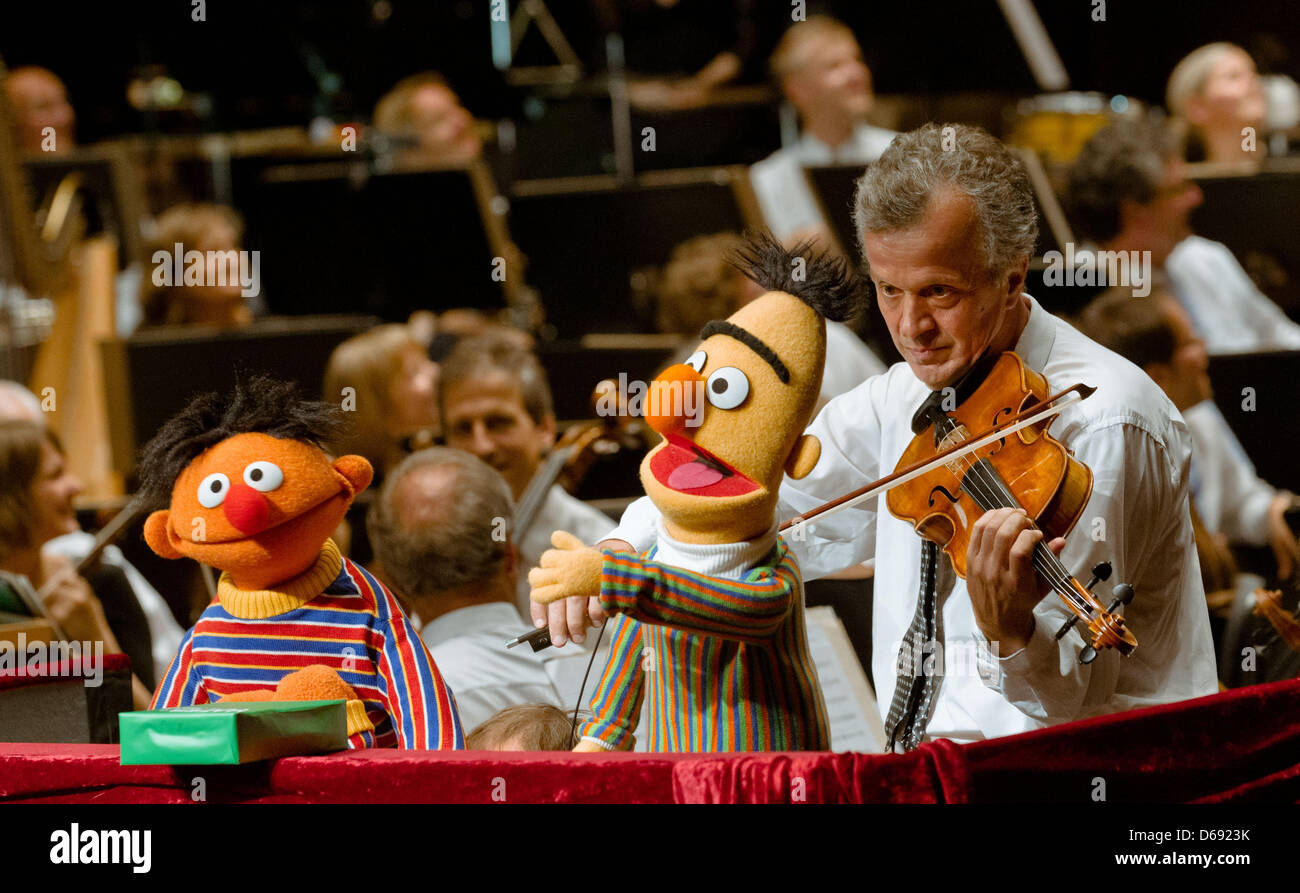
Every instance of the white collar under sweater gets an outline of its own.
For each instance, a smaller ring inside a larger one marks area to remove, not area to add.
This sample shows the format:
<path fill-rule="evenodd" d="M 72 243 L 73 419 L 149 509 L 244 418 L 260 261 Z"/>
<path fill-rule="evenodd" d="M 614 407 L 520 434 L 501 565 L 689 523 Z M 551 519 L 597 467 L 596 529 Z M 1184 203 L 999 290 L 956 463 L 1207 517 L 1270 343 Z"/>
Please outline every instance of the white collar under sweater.
<path fill-rule="evenodd" d="M 775 521 L 766 533 L 755 540 L 723 544 L 694 544 L 677 541 L 666 533 L 661 515 L 658 520 L 655 561 L 694 572 L 731 580 L 740 580 L 752 568 L 768 555 L 775 546 L 777 537 L 777 525 Z"/>

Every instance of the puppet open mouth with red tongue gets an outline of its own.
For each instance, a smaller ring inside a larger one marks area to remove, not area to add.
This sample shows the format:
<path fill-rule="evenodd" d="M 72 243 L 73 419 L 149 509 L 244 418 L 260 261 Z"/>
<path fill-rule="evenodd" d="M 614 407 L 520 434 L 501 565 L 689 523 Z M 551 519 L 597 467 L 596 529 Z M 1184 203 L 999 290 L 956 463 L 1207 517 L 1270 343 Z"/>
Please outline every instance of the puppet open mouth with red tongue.
<path fill-rule="evenodd" d="M 756 490 L 760 486 L 726 462 L 678 435 L 669 435 L 666 443 L 651 462 L 651 473 L 668 488 L 693 495 L 717 497 L 737 496 Z"/>

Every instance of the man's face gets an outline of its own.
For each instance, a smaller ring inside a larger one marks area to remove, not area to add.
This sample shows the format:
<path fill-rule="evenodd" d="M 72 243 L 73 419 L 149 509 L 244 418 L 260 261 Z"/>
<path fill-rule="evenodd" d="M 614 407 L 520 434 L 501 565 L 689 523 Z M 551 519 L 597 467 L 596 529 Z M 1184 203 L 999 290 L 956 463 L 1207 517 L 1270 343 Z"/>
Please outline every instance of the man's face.
<path fill-rule="evenodd" d="M 1172 296 L 1162 294 L 1150 297 L 1158 301 L 1175 341 L 1174 352 L 1168 364 L 1154 364 L 1151 373 L 1180 411 L 1212 398 L 1212 389 L 1208 371 L 1208 352 L 1204 340 L 1197 335 L 1184 309 Z"/>
<path fill-rule="evenodd" d="M 792 102 L 807 115 L 811 111 L 834 112 L 859 120 L 865 118 L 872 108 L 874 98 L 870 71 L 863 61 L 860 48 L 856 41 L 847 37 L 825 37 L 810 42 L 805 51 L 807 60 L 803 67 L 789 77 L 786 86 Z"/>
<path fill-rule="evenodd" d="M 996 279 L 986 268 L 983 246 L 984 234 L 972 199 L 950 188 L 934 192 L 925 215 L 917 224 L 902 230 L 864 235 L 864 248 L 881 311 L 893 341 L 915 375 L 934 391 L 957 382 L 991 346 L 997 350 L 1012 349 L 1019 331 L 1013 331 L 1012 312 L 1019 302 L 1026 260 L 1016 269 Z"/>
<path fill-rule="evenodd" d="M 431 85 L 419 89 L 411 99 L 411 123 L 421 151 L 444 161 L 467 161 L 477 157 L 482 149 L 473 118 L 450 89 L 442 86 Z"/>
<path fill-rule="evenodd" d="M 521 496 L 537 469 L 542 455 L 554 442 L 555 427 L 553 417 L 540 424 L 534 421 L 526 410 L 522 393 L 516 381 L 505 373 L 493 372 L 475 379 L 449 382 L 443 390 L 444 428 L 447 445 L 473 454 L 501 473 L 509 484 L 516 499 Z"/>
<path fill-rule="evenodd" d="M 218 304 L 242 303 L 239 256 L 240 244 L 237 230 L 226 220 L 214 220 L 203 232 L 196 244 L 184 246 L 186 250 L 192 249 L 201 252 L 206 258 L 211 251 L 217 253 L 214 257 L 215 264 L 225 266 L 225 285 L 219 285 L 218 266 L 206 277 L 211 284 L 185 287 L 181 292 L 185 298 L 197 302 L 210 302 Z"/>
<path fill-rule="evenodd" d="M 1203 194 L 1197 185 L 1186 179 L 1184 163 L 1179 159 L 1172 159 L 1165 163 L 1162 179 L 1158 185 L 1155 197 L 1145 205 L 1128 204 L 1131 221 L 1148 234 L 1149 244 L 1141 246 L 1153 252 L 1153 260 L 1160 265 L 1177 244 L 1192 234 L 1189 214 L 1203 201 Z"/>

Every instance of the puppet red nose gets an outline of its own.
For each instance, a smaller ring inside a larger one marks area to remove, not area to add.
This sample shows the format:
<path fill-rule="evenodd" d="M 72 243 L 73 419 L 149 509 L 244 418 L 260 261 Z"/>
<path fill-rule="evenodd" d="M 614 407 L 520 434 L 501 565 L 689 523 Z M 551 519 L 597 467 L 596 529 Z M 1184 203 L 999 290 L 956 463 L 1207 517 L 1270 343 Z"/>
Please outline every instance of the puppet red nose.
<path fill-rule="evenodd" d="M 267 500 L 261 493 L 242 483 L 233 483 L 224 502 L 224 509 L 227 519 L 244 534 L 254 534 L 265 528 L 269 517 L 269 508 Z"/>

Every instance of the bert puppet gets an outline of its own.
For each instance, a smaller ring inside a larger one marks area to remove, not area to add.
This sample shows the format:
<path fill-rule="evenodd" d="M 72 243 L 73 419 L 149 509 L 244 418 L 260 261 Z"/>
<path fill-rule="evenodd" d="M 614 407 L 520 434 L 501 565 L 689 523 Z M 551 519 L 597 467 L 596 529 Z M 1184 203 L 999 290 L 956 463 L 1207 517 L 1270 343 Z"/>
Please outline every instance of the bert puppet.
<path fill-rule="evenodd" d="M 701 344 L 685 363 L 667 368 L 652 385 L 647 420 L 665 439 L 648 454 L 640 467 L 644 490 L 662 515 L 656 545 L 642 555 L 589 548 L 561 530 L 530 576 L 535 603 L 598 593 L 602 609 L 613 616 L 611 657 L 590 703 L 594 717 L 583 726 L 577 750 L 631 750 L 643 699 L 648 695 L 651 751 L 817 750 L 830 748 L 829 723 L 806 637 L 802 581 L 795 558 L 777 532 L 776 505 L 784 473 L 800 479 L 813 469 L 821 452 L 817 439 L 803 434 L 817 402 L 825 356 L 825 318 L 842 320 L 861 302 L 861 285 L 843 262 L 807 252 L 807 245 L 788 251 L 769 238 L 753 240 L 739 259 L 743 270 L 768 291 L 725 320 L 710 322 L 701 333 Z M 680 397 L 684 388 L 701 388 L 706 399 L 701 414 L 687 415 L 694 402 Z"/>

